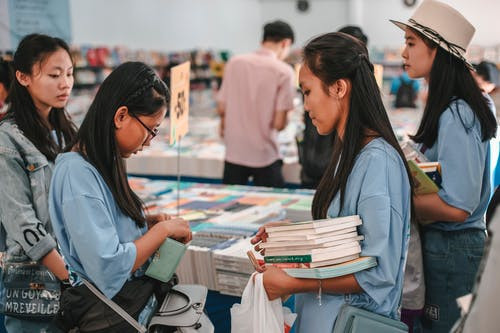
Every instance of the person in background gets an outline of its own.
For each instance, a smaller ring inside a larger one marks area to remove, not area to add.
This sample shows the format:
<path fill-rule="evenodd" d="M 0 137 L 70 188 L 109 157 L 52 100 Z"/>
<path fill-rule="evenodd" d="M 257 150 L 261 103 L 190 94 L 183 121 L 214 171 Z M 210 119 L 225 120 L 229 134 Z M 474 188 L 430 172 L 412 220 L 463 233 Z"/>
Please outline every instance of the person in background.
<path fill-rule="evenodd" d="M 304 111 L 304 130 L 301 136 L 297 140 L 299 155 L 299 162 L 301 165 L 301 172 L 300 176 L 301 182 L 301 187 L 305 188 L 316 189 L 329 163 L 335 141 L 336 132 L 325 135 L 319 135 L 308 113 Z M 366 46 L 368 42 L 368 38 L 363 32 L 361 28 L 357 26 L 348 25 L 341 28 L 338 31 L 352 36 L 358 39 Z"/>
<path fill-rule="evenodd" d="M 475 71 L 472 71 L 473 75 L 482 91 L 490 96 L 497 113 L 500 112 L 500 74 L 498 68 L 493 62 L 483 61 L 478 64 L 474 66 Z M 498 113 L 497 114 L 497 121 L 498 119 Z"/>
<path fill-rule="evenodd" d="M 6 112 L 8 108 L 7 100 L 8 94 L 13 77 L 11 66 L 10 62 L 5 60 L 0 57 L 0 121 L 4 117 Z"/>
<path fill-rule="evenodd" d="M 499 74 L 498 68 L 493 62 L 483 61 L 478 64 L 474 66 L 475 72 L 473 72 L 481 90 L 488 94 L 490 94 L 498 88 L 500 79 Z"/>
<path fill-rule="evenodd" d="M 304 48 L 304 63 L 300 71 L 300 84 L 304 97 L 304 108 L 309 114 L 319 134 L 337 133 L 336 144 L 327 169 L 316 191 L 312 205 L 313 219 L 320 219 L 359 215 L 363 222 L 358 231 L 364 236 L 361 255 L 377 257 L 378 266 L 352 274 L 323 280 L 293 278 L 277 267 L 266 267 L 263 273 L 263 283 L 270 301 L 287 294 L 295 294 L 295 309 L 298 315 L 295 328 L 299 332 L 332 332 L 333 328 L 341 307 L 345 303 L 398 320 L 408 242 L 408 237 L 412 206 L 411 199 L 412 190 L 411 175 L 391 126 L 381 98 L 366 47 L 358 40 L 346 34 L 337 32 L 325 34 L 310 41 Z M 267 238 L 263 226 L 252 240 L 253 245 Z M 323 292 L 320 306 L 317 297 L 317 292 Z"/>
<path fill-rule="evenodd" d="M 414 80 L 409 77 L 403 66 L 401 74 L 393 79 L 391 83 L 390 94 L 395 96 L 394 105 L 395 108 L 416 108 L 416 102 L 420 88 L 419 80 Z"/>
<path fill-rule="evenodd" d="M 180 218 L 172 219 L 164 214 L 147 215 L 140 199 L 129 186 L 126 173 L 125 159 L 142 150 L 157 135 L 159 126 L 164 119 L 169 99 L 168 89 L 151 68 L 141 62 L 127 62 L 119 66 L 104 80 L 97 93 L 74 140 L 67 150 L 57 158 L 48 201 L 53 227 L 70 274 L 70 282 L 72 286 L 82 285 L 81 277 L 91 281 L 107 298 L 113 298 L 129 283 L 148 281 L 142 280 L 150 258 L 161 245 L 167 237 L 186 243 L 192 239 L 188 222 Z M 69 328 L 78 327 L 89 320 L 85 313 L 79 318 L 71 317 L 72 322 Z M 93 297 L 77 302 L 78 306 L 94 306 L 97 299 Z M 75 306 L 68 299 L 68 303 L 62 302 L 62 313 L 71 311 Z M 101 313 L 91 320 L 101 323 L 106 323 L 106 314 Z M 154 303 L 152 293 L 142 300 L 147 304 Z M 123 330 L 132 328 L 122 320 Z M 141 313 L 150 307 L 143 306 Z"/>
<path fill-rule="evenodd" d="M 29 262 L 34 261 L 44 264 L 59 280 L 68 280 L 68 274 L 63 261 L 57 250 L 57 246 L 50 221 L 47 202 L 54 161 L 58 154 L 63 150 L 65 143 L 72 141 L 75 135 L 75 128 L 64 110 L 73 86 L 73 64 L 67 44 L 61 39 L 39 34 L 31 34 L 21 40 L 14 56 L 12 65 L 15 75 L 10 91 L 8 112 L 0 124 L 0 181 L 4 195 L 0 201 L 0 220 L 5 238 L 5 262 Z M 47 316 L 47 321 L 26 320 L 5 316 L 5 326 L 8 332 L 54 332 L 58 330 L 50 324 L 51 316 Z"/>
<path fill-rule="evenodd" d="M 416 215 L 422 226 L 422 241 L 426 296 L 424 332 L 448 332 L 460 315 L 456 299 L 471 292 L 482 255 L 486 237 L 484 217 L 490 196 L 490 139 L 494 137 L 497 129 L 496 120 L 484 97 L 470 71 L 472 67 L 464 57 L 475 30 L 468 20 L 452 7 L 439 1 L 424 0 L 407 22 L 391 21 L 405 32 L 405 47 L 402 53 L 405 68 L 411 78 L 424 78 L 428 83 L 428 96 L 421 122 L 415 135 L 411 136 L 428 159 L 441 163 L 441 189 L 436 193 L 414 196 Z"/>
<path fill-rule="evenodd" d="M 231 58 L 225 67 L 223 80 L 221 88 L 216 98 L 218 104 L 217 111 L 221 118 L 221 132 L 226 148 L 223 179 L 224 184 L 247 184 L 249 178 L 253 176 L 253 184 L 257 186 L 283 187 L 282 162 L 280 155 L 277 137 L 279 132 L 287 126 L 287 113 L 294 108 L 293 100 L 295 96 L 295 76 L 292 67 L 282 61 L 289 55 L 290 47 L 294 40 L 294 34 L 291 26 L 281 20 L 265 24 L 261 48 L 254 53 L 236 56 Z"/>
<path fill-rule="evenodd" d="M 498 114 L 500 106 L 500 90 L 498 87 L 500 83 L 499 72 L 497 67 L 494 63 L 483 61 L 473 66 L 476 71 L 471 71 L 482 92 L 488 95 L 491 100 L 489 100 L 491 108 L 495 109 L 497 117 L 497 123 L 498 121 Z M 486 222 L 488 226 L 497 207 L 500 202 L 500 187 L 499 189 L 500 181 L 500 154 L 499 157 L 496 161 L 492 161 L 492 175 L 493 173 L 492 182 L 492 188 L 494 192 L 487 209 L 486 216 Z M 499 150 L 498 137 L 493 147 Z"/>

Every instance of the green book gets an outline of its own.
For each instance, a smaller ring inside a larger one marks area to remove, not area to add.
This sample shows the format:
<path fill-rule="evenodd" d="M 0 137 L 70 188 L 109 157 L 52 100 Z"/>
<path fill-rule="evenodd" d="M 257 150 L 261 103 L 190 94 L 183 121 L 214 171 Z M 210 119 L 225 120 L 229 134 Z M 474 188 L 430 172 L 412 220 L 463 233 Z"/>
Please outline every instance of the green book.
<path fill-rule="evenodd" d="M 437 193 L 439 190 L 439 188 L 435 182 L 427 175 L 425 171 L 420 168 L 414 161 L 408 159 L 408 165 L 411 173 L 414 180 L 415 190 L 416 195 L 424 194 Z"/>
<path fill-rule="evenodd" d="M 179 263 L 185 252 L 187 247 L 183 244 L 170 238 L 167 238 L 155 253 L 151 262 L 148 268 L 145 273 L 148 276 L 154 278 L 163 282 L 168 282 L 171 278 L 175 271 Z"/>
<path fill-rule="evenodd" d="M 291 255 L 287 256 L 265 256 L 264 259 L 265 263 L 309 263 L 313 260 L 312 259 L 311 255 Z"/>

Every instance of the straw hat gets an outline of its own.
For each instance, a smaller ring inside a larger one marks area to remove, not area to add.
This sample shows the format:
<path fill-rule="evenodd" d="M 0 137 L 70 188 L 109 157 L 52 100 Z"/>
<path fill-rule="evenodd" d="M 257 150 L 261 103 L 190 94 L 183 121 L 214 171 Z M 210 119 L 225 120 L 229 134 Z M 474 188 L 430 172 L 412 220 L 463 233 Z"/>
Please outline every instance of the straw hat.
<path fill-rule="evenodd" d="M 433 0 L 424 0 L 414 13 L 410 19 L 405 23 L 393 20 L 389 20 L 400 28 L 404 30 L 409 26 L 431 40 L 450 53 L 465 62 L 468 67 L 473 68 L 471 64 L 465 59 L 465 52 L 475 32 L 474 26 L 461 14 L 456 10 L 450 6 L 441 2 Z"/>

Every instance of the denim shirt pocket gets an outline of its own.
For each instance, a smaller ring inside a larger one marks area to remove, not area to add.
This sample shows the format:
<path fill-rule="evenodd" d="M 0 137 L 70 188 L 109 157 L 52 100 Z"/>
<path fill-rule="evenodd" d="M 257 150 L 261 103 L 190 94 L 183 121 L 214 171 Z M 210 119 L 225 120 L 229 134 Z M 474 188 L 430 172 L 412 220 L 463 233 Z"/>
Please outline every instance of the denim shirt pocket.
<path fill-rule="evenodd" d="M 47 159 L 42 154 L 38 153 L 39 154 L 29 154 L 25 156 L 25 166 L 26 172 L 29 178 L 32 196 L 33 207 L 39 220 L 47 227 L 47 222 L 49 221 L 48 204 L 48 195 L 50 183 L 51 171 L 52 173 L 51 166 Z"/>

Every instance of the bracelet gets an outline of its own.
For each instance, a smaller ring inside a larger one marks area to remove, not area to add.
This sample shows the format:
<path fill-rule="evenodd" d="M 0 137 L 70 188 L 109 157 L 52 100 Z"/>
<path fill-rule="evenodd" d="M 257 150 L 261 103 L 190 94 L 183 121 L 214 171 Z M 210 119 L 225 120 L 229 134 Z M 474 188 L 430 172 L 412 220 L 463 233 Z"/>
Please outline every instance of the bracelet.
<path fill-rule="evenodd" d="M 319 284 L 318 293 L 317 297 L 319 306 L 323 305 L 322 304 L 322 280 L 320 279 L 318 279 Z"/>

